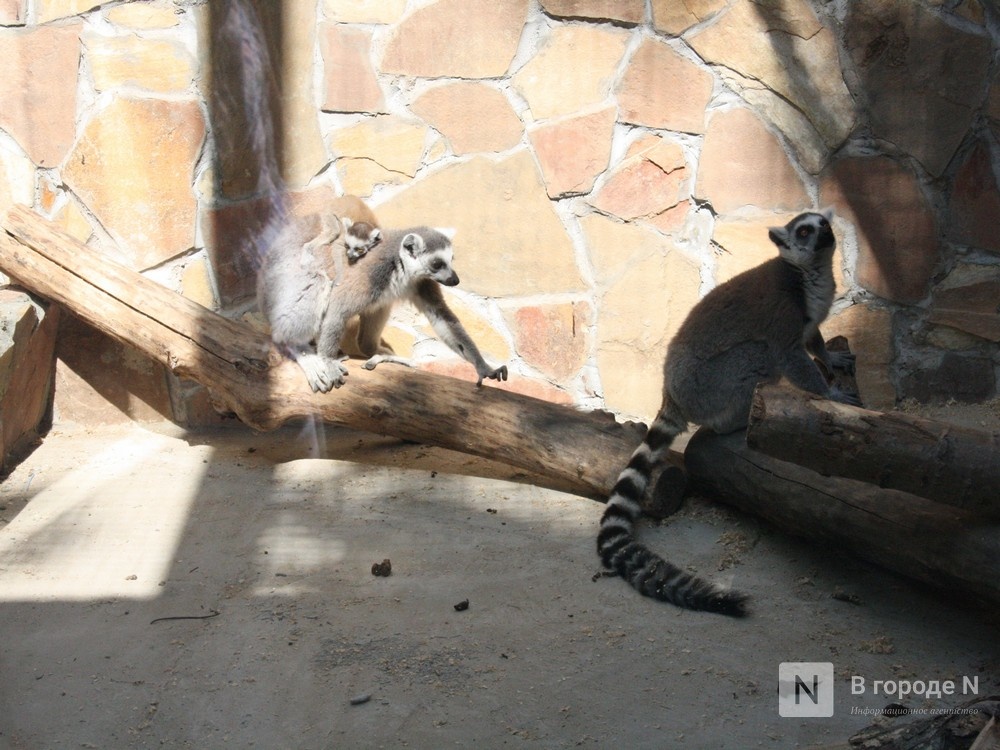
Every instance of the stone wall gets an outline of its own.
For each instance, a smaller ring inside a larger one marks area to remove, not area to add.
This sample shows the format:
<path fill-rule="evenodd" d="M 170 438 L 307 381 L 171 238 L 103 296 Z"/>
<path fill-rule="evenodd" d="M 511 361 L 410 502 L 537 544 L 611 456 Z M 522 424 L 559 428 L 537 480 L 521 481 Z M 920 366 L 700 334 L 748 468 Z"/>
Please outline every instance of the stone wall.
<path fill-rule="evenodd" d="M 279 163 L 281 181 L 310 202 L 347 191 L 368 198 L 386 226 L 426 224 L 456 227 L 457 268 L 464 282 L 449 298 L 491 361 L 511 364 L 511 389 L 648 419 L 658 405 L 661 360 L 670 337 L 695 301 L 716 284 L 773 254 L 765 229 L 807 208 L 832 205 L 838 212 L 840 298 L 826 332 L 847 334 L 858 354 L 860 386 L 868 404 L 885 407 L 901 398 L 978 400 L 996 395 L 1000 356 L 1000 252 L 997 136 L 1000 132 L 1000 13 L 984 0 L 686 0 L 242 0 L 255 26 L 233 26 L 234 0 L 103 2 L 95 0 L 0 0 L 0 207 L 27 202 L 73 235 L 209 307 L 243 316 L 254 281 L 246 252 L 269 213 L 267 163 Z M 58 413 L 69 418 L 159 417 L 197 423 L 212 419 L 205 395 L 75 323 L 61 330 Z M 428 368 L 473 378 L 412 312 L 398 314 L 386 338 Z"/>

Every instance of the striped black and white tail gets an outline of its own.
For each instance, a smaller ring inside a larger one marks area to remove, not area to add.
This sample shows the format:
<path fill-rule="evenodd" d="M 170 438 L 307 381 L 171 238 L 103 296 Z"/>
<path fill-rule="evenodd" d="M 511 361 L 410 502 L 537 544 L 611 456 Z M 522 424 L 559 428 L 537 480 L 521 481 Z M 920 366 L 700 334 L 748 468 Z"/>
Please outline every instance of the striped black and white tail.
<path fill-rule="evenodd" d="M 689 609 L 713 612 L 738 617 L 746 615 L 746 595 L 728 591 L 677 568 L 636 540 L 634 527 L 641 515 L 641 502 L 649 484 L 654 466 L 662 459 L 676 436 L 686 428 L 686 423 L 661 411 L 650 427 L 642 444 L 637 448 L 616 482 L 601 520 L 597 543 L 598 553 L 605 567 L 622 577 L 642 594 Z"/>

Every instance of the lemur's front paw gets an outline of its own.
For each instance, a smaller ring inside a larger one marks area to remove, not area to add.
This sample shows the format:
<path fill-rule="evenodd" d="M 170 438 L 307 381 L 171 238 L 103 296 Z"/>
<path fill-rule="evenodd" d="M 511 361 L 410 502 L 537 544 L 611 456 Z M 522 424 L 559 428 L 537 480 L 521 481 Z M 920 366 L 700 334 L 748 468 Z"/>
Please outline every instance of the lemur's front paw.
<path fill-rule="evenodd" d="M 828 353 L 830 367 L 834 370 L 848 374 L 853 375 L 855 371 L 856 361 L 855 355 L 848 351 L 833 351 Z"/>
<path fill-rule="evenodd" d="M 483 379 L 486 378 L 501 381 L 506 381 L 508 378 L 508 369 L 506 364 L 491 371 L 487 371 L 479 374 L 479 378 L 477 382 L 477 386 L 481 386 Z"/>
<path fill-rule="evenodd" d="M 338 388 L 343 385 L 348 374 L 347 369 L 338 361 L 315 356 L 300 358 L 299 363 L 305 374 L 308 382 L 313 392 L 325 393 L 334 388 Z"/>

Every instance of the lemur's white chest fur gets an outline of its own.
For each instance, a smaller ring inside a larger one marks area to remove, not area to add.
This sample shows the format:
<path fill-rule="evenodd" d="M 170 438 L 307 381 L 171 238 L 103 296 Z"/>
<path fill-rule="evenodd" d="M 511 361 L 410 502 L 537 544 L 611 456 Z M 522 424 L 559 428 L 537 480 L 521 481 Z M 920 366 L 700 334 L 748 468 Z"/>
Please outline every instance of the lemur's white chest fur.
<path fill-rule="evenodd" d="M 803 333 L 803 341 L 808 341 L 815 333 L 821 323 L 826 319 L 834 297 L 835 289 L 835 282 L 830 264 L 828 263 L 817 268 L 811 268 L 803 269 L 803 288 L 806 310 L 806 322 Z"/>

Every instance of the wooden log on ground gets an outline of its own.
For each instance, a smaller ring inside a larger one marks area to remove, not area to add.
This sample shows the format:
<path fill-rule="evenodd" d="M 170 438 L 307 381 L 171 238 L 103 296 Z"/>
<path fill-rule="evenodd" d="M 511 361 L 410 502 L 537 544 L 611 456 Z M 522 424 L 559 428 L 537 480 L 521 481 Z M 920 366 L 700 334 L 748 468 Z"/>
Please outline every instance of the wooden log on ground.
<path fill-rule="evenodd" d="M 754 397 L 746 439 L 749 446 L 770 456 L 810 468 L 821 474 L 862 480 L 879 487 L 899 490 L 968 510 L 996 517 L 1000 516 L 1000 431 L 976 430 L 900 413 L 881 413 L 833 402 L 788 386 L 760 386 Z"/>
<path fill-rule="evenodd" d="M 822 476 L 809 469 L 775 459 L 747 447 L 743 433 L 720 436 L 702 428 L 691 438 L 684 456 L 691 487 L 712 498 L 764 518 L 783 531 L 818 543 L 820 549 L 847 551 L 903 575 L 952 592 L 959 592 L 996 604 L 1000 603 L 1000 521 L 986 519 L 979 513 L 958 509 L 905 493 L 849 479 Z"/>
<path fill-rule="evenodd" d="M 322 420 L 489 458 L 551 478 L 559 488 L 604 500 L 643 434 L 642 425 L 618 423 L 608 412 L 585 412 L 496 388 L 391 365 L 367 372 L 356 362 L 344 387 L 327 394 L 312 394 L 299 367 L 275 354 L 267 337 L 242 324 L 223 317 L 114 262 L 58 231 L 48 222 L 24 208 L 11 209 L 0 235 L 0 269 L 33 291 L 60 304 L 96 328 L 135 348 L 180 376 L 206 385 L 220 408 L 235 413 L 242 421 L 256 430 L 270 430 L 291 419 L 311 415 Z"/>

